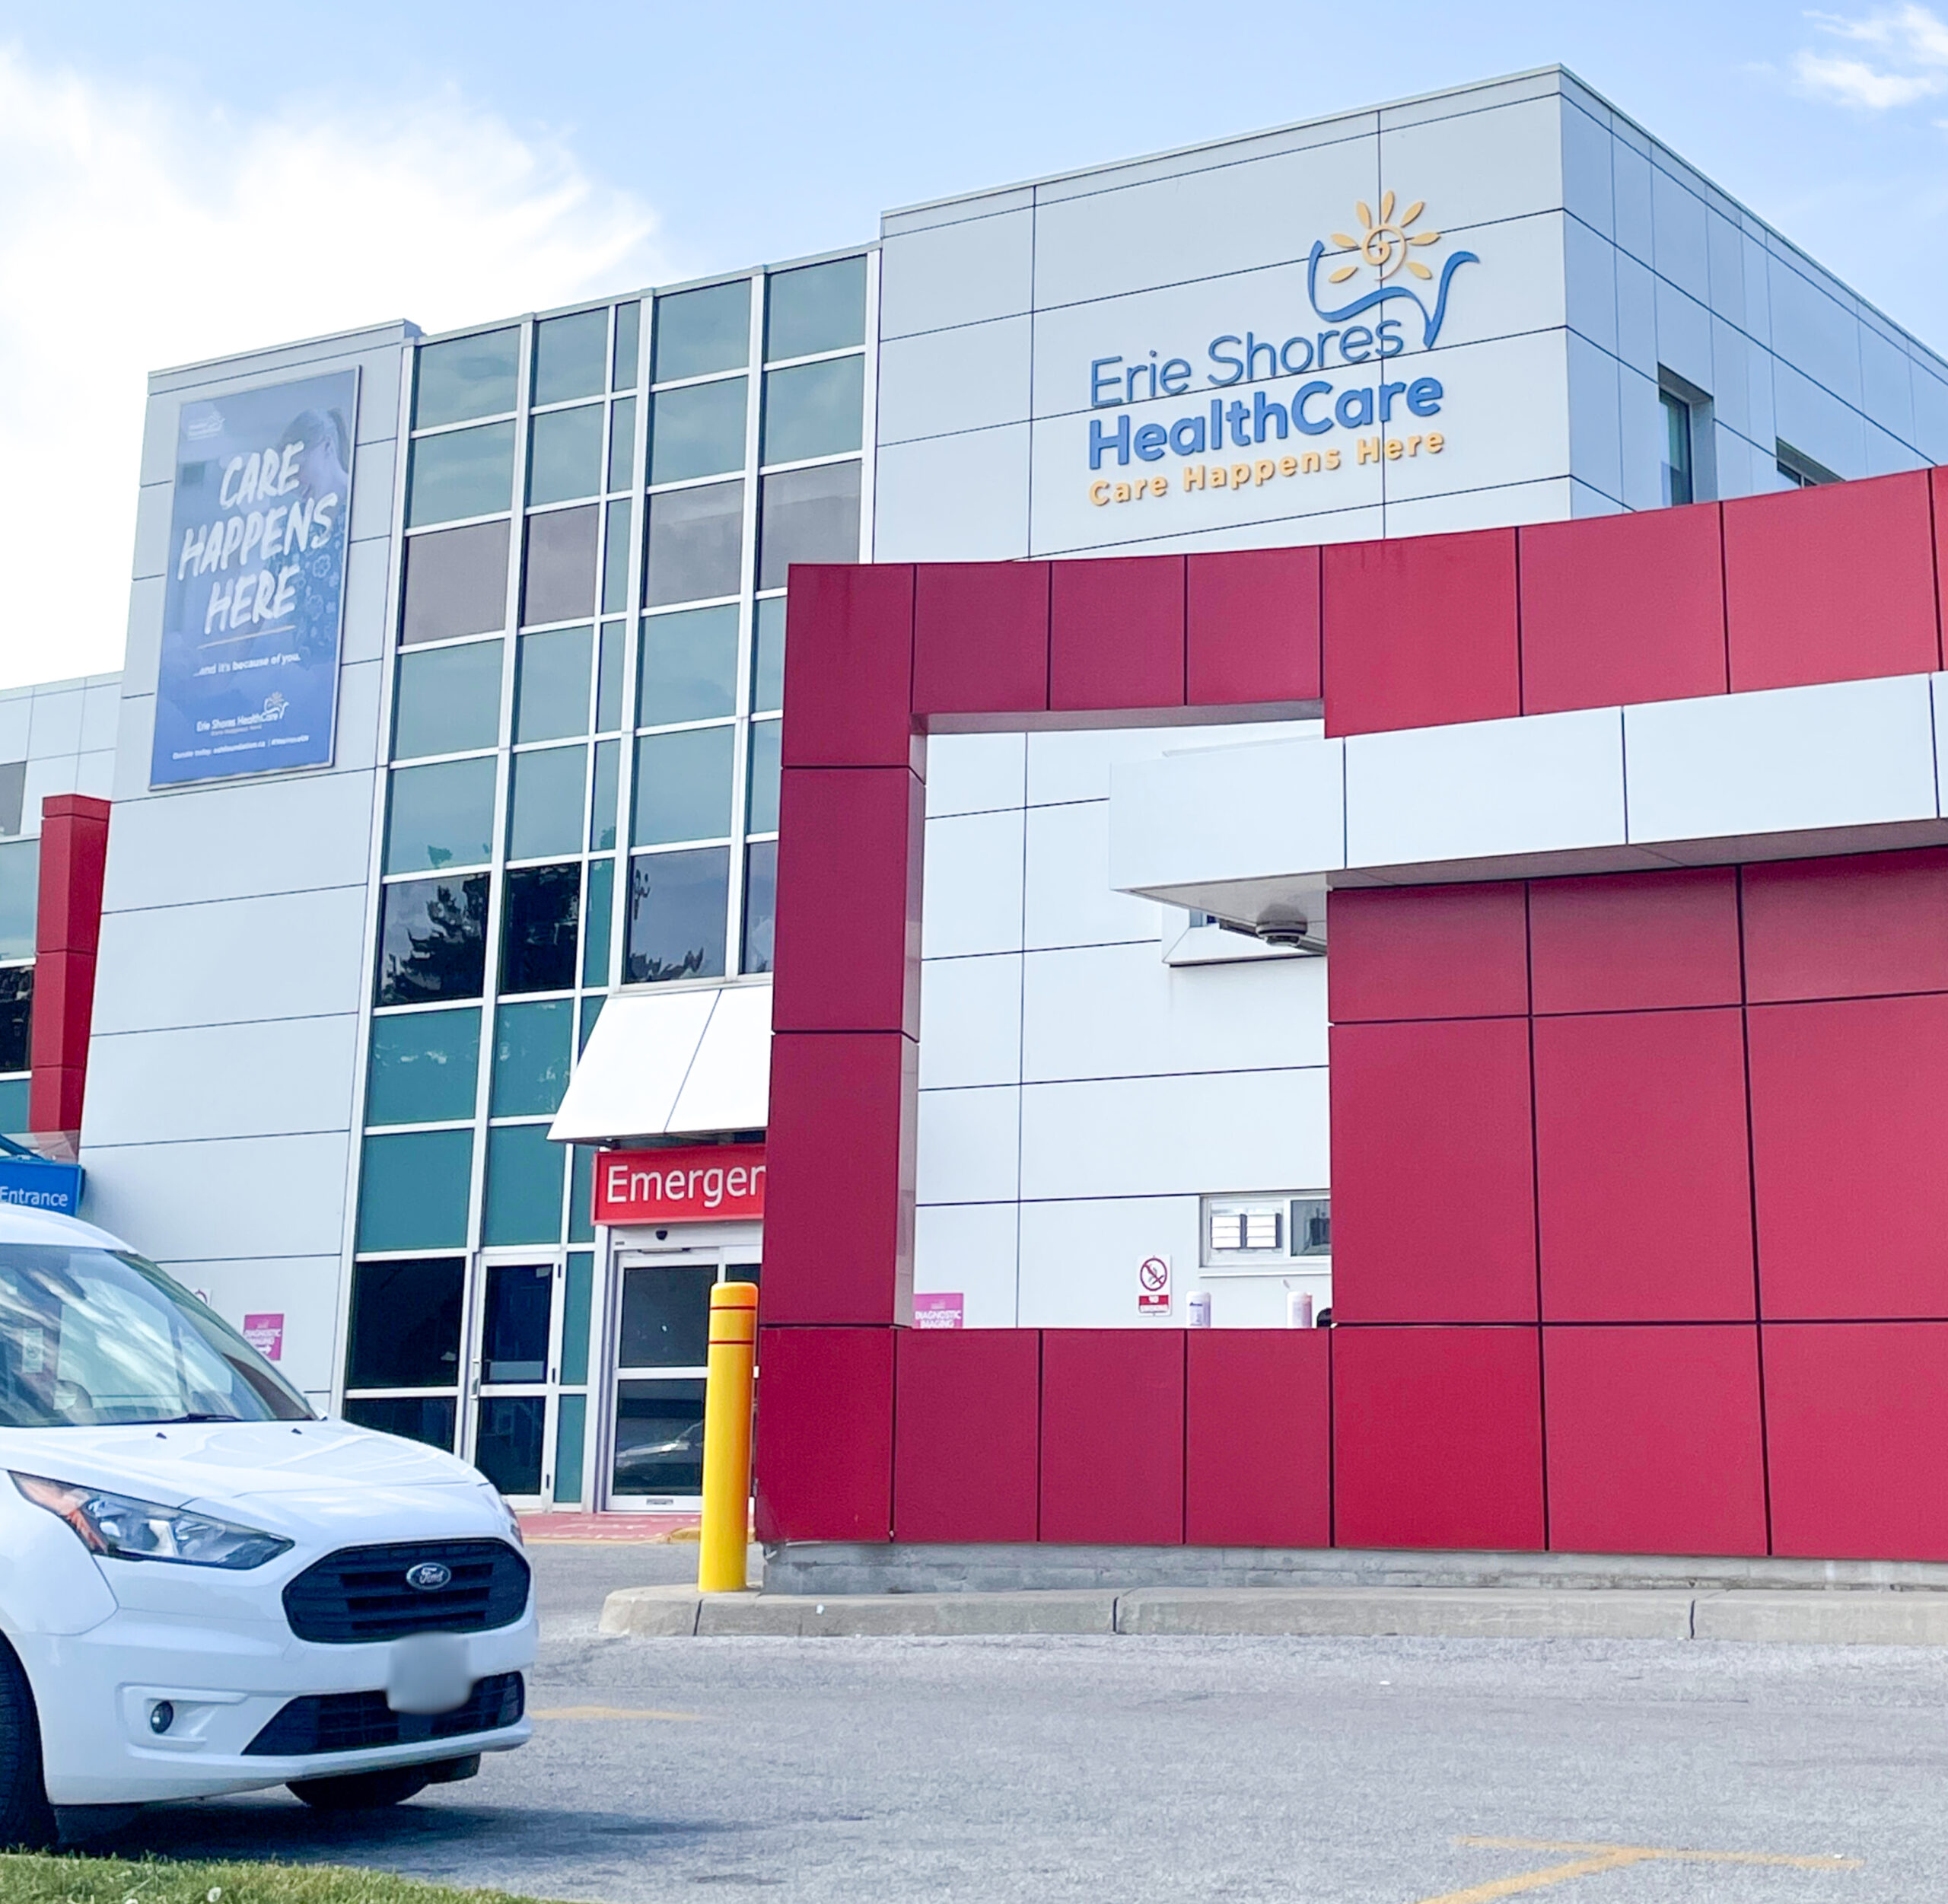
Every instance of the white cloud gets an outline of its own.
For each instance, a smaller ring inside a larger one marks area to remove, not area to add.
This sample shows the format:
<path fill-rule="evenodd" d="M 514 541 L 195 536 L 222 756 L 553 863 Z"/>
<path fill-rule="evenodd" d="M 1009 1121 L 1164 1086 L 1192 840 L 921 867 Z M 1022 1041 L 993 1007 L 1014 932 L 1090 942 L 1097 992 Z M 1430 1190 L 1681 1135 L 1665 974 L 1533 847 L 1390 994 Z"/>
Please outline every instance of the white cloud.
<path fill-rule="evenodd" d="M 1850 107 L 1870 111 L 1886 111 L 1948 91 L 1948 25 L 1928 8 L 1908 4 L 1851 19 L 1818 13 L 1807 14 L 1822 33 L 1870 50 L 1876 60 L 1801 50 L 1795 59 L 1794 72 L 1803 89 Z"/>
<path fill-rule="evenodd" d="M 590 178 L 563 142 L 526 136 L 449 94 L 403 110 L 357 114 L 291 105 L 258 119 L 184 113 L 148 94 L 103 88 L 72 73 L 42 68 L 0 49 L 0 685 L 109 670 L 121 665 L 146 372 L 155 368 L 403 316 L 436 330 L 656 278 L 654 213 L 640 199 Z"/>

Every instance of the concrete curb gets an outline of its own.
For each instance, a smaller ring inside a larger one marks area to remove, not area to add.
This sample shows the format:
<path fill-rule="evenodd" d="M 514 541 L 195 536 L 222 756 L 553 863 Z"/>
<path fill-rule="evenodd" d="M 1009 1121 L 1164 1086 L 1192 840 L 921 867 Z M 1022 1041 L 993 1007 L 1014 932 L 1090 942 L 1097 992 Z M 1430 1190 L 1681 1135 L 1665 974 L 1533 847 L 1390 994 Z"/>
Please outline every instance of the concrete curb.
<path fill-rule="evenodd" d="M 1566 1588 L 1165 1588 L 853 1595 L 705 1594 L 686 1586 L 620 1589 L 607 1597 L 599 1625 L 603 1635 L 645 1638 L 702 1636 L 850 1637 L 1039 1635 L 1685 1639 L 1837 1645 L 1948 1645 L 1948 1593 L 1874 1590 L 1729 1590 L 1701 1594 L 1672 1590 Z"/>

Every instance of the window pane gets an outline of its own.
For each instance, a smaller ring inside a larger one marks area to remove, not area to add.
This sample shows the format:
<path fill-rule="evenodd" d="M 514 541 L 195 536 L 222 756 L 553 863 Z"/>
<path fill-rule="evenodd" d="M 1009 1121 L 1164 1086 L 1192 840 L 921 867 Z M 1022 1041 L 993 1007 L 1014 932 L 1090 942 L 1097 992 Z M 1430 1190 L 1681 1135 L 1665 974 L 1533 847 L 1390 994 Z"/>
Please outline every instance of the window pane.
<path fill-rule="evenodd" d="M 744 464 L 747 408 L 746 378 L 740 377 L 662 393 L 653 398 L 648 482 L 657 484 L 740 470 Z"/>
<path fill-rule="evenodd" d="M 406 517 L 409 527 L 507 511 L 511 505 L 514 425 L 501 422 L 415 440 L 410 451 Z"/>
<path fill-rule="evenodd" d="M 536 325 L 535 376 L 530 402 L 537 406 L 600 393 L 605 388 L 610 314 L 606 307 L 543 320 Z"/>
<path fill-rule="evenodd" d="M 489 1383 L 546 1380 L 552 1319 L 553 1264 L 495 1262 L 485 1266 L 482 1336 L 482 1378 Z"/>
<path fill-rule="evenodd" d="M 368 1250 L 463 1247 L 466 1242 L 473 1137 L 470 1129 L 368 1136 L 363 1141 L 358 1222 L 358 1247 Z M 431 1377 L 418 1382 L 361 1381 L 360 1386 L 434 1386 Z"/>
<path fill-rule="evenodd" d="M 605 859 L 591 862 L 589 866 L 582 982 L 584 985 L 606 986 L 610 981 L 610 947 L 613 903 L 614 861 Z"/>
<path fill-rule="evenodd" d="M 641 737 L 637 742 L 635 759 L 635 815 L 632 845 L 649 845 L 723 837 L 731 830 L 731 782 L 734 728 L 728 724 Z"/>
<path fill-rule="evenodd" d="M 29 966 L 0 969 L 0 1072 L 23 1071 L 30 1068 L 34 967 Z M 0 1129 L 11 1129 L 14 1126 L 0 1125 Z"/>
<path fill-rule="evenodd" d="M 536 1497 L 541 1492 L 546 1399 L 541 1396 L 485 1396 L 478 1400 L 473 1463 L 502 1496 Z"/>
<path fill-rule="evenodd" d="M 766 355 L 772 360 L 810 355 L 861 344 L 864 341 L 866 290 L 866 260 L 862 256 L 773 274 L 769 279 Z"/>
<path fill-rule="evenodd" d="M 748 975 L 772 970 L 775 928 L 777 842 L 755 842 L 746 849 L 741 970 Z"/>
<path fill-rule="evenodd" d="M 504 908 L 501 990 L 508 994 L 572 989 L 576 968 L 581 877 L 580 864 L 518 869 L 507 874 Z"/>
<path fill-rule="evenodd" d="M 578 746 L 520 753 L 514 756 L 508 854 L 511 859 L 524 859 L 578 852 L 581 848 L 587 750 Z"/>
<path fill-rule="evenodd" d="M 405 545 L 402 642 L 409 645 L 498 631 L 506 622 L 509 524 L 504 521 L 412 537 Z"/>
<path fill-rule="evenodd" d="M 593 1255 L 587 1252 L 571 1252 L 567 1259 L 564 1298 L 559 1378 L 563 1385 L 576 1387 L 587 1381 L 590 1357 L 590 1332 L 593 1304 Z"/>
<path fill-rule="evenodd" d="M 632 863 L 625 977 L 632 984 L 723 975 L 724 962 L 729 849 L 718 848 L 638 856 Z"/>
<path fill-rule="evenodd" d="M 613 377 L 613 387 L 618 390 L 635 389 L 638 380 L 641 304 L 633 301 L 616 307 Z"/>
<path fill-rule="evenodd" d="M 485 862 L 491 859 L 496 761 L 491 756 L 393 770 L 384 871 L 395 873 Z"/>
<path fill-rule="evenodd" d="M 610 435 L 607 466 L 607 489 L 611 492 L 632 490 L 635 487 L 632 473 L 636 406 L 636 399 L 629 396 L 613 404 L 610 408 Z"/>
<path fill-rule="evenodd" d="M 587 843 L 591 850 L 612 850 L 617 843 L 617 807 L 619 772 L 620 741 L 610 739 L 597 743 Z"/>
<path fill-rule="evenodd" d="M 1667 505 L 1684 505 L 1693 501 L 1692 462 L 1692 422 L 1690 406 L 1673 393 L 1660 393 L 1666 428 L 1666 454 L 1663 468 L 1663 502 Z"/>
<path fill-rule="evenodd" d="M 740 368 L 749 361 L 750 280 L 741 279 L 734 282 L 661 298 L 656 300 L 653 374 L 654 381 L 663 382 Z"/>
<path fill-rule="evenodd" d="M 515 408 L 520 330 L 510 329 L 422 346 L 418 354 L 415 426 L 424 428 L 512 411 Z"/>
<path fill-rule="evenodd" d="M 552 503 L 598 494 L 601 486 L 603 410 L 598 404 L 536 416 L 530 425 L 530 459 L 528 475 L 528 501 L 531 505 Z"/>
<path fill-rule="evenodd" d="M 761 494 L 760 587 L 767 590 L 785 587 L 791 562 L 854 562 L 859 559 L 860 463 L 854 462 L 790 472 L 764 479 Z"/>
<path fill-rule="evenodd" d="M 864 358 L 852 356 L 767 373 L 765 381 L 762 460 L 769 464 L 857 451 L 861 444 Z"/>
<path fill-rule="evenodd" d="M 750 728 L 747 832 L 756 833 L 777 831 L 780 777 L 781 721 L 772 719 L 753 722 Z"/>
<path fill-rule="evenodd" d="M 452 1258 L 356 1263 L 353 1272 L 346 1371 L 347 1388 L 432 1388 L 458 1385 L 464 1259 Z M 409 1144 L 414 1140 L 394 1138 L 387 1142 Z"/>
<path fill-rule="evenodd" d="M 622 1273 L 619 1365 L 626 1369 L 703 1366 L 707 1358 L 710 1291 L 718 1278 L 715 1264 L 679 1264 L 627 1268 Z"/>
<path fill-rule="evenodd" d="M 595 607 L 596 559 L 599 511 L 590 506 L 530 517 L 527 522 L 522 613 L 523 624 L 562 621 L 592 614 Z"/>
<path fill-rule="evenodd" d="M 0 958 L 31 958 L 35 956 L 39 877 L 40 841 L 36 838 L 0 843 Z"/>
<path fill-rule="evenodd" d="M 581 1020 L 579 1034 L 579 1049 L 585 1052 L 590 1038 L 600 1016 L 602 1008 L 606 1002 L 606 995 L 584 997 L 581 1001 Z"/>
<path fill-rule="evenodd" d="M 584 1491 L 584 1444 L 586 1441 L 587 1397 L 583 1393 L 564 1393 L 558 1398 L 555 1468 L 551 1498 L 556 1505 L 575 1505 L 582 1502 Z"/>
<path fill-rule="evenodd" d="M 491 1091 L 491 1114 L 495 1117 L 549 1114 L 558 1110 L 568 1079 L 575 1009 L 572 999 L 501 1005 L 495 1020 L 495 1059 Z"/>
<path fill-rule="evenodd" d="M 557 1242 L 559 1239 L 562 1213 L 564 1157 L 562 1147 L 550 1142 L 545 1124 L 494 1128 L 489 1134 L 486 1196 L 482 1237 L 485 1246 Z"/>
<path fill-rule="evenodd" d="M 587 732 L 592 628 L 585 626 L 521 635 L 518 654 L 514 740 L 520 743 L 579 735 Z"/>
<path fill-rule="evenodd" d="M 0 1132 L 17 1138 L 28 1130 L 30 1122 L 30 1080 L 24 1076 L 0 1080 Z"/>
<path fill-rule="evenodd" d="M 470 1120 L 474 1115 L 481 1014 L 477 1008 L 376 1018 L 373 1020 L 366 1119 L 368 1126 Z"/>
<path fill-rule="evenodd" d="M 379 963 L 375 1002 L 380 1006 L 476 998 L 482 993 L 489 876 L 485 872 L 463 879 L 418 880 L 388 885 L 382 891 Z"/>
<path fill-rule="evenodd" d="M 664 725 L 682 721 L 723 717 L 734 712 L 738 640 L 738 610 L 734 604 L 646 617 L 641 624 L 641 657 L 637 711 L 638 725 Z"/>
<path fill-rule="evenodd" d="M 452 1451 L 457 1415 L 457 1398 L 448 1396 L 346 1398 L 342 1418 L 352 1425 Z"/>
<path fill-rule="evenodd" d="M 629 564 L 632 501 L 627 497 L 608 502 L 603 560 L 602 608 L 605 613 L 625 610 L 630 607 Z"/>
<path fill-rule="evenodd" d="M 614 1493 L 625 1495 L 671 1496 L 696 1494 L 701 1491 L 704 1381 L 695 1379 L 654 1381 L 624 1381 L 619 1383 L 612 1485 Z"/>
<path fill-rule="evenodd" d="M 0 835 L 17 835 L 21 831 L 24 808 L 27 761 L 20 759 L 0 764 Z"/>
<path fill-rule="evenodd" d="M 627 626 L 622 622 L 604 623 L 600 632 L 596 720 L 597 732 L 613 732 L 622 724 Z"/>
<path fill-rule="evenodd" d="M 503 644 L 498 640 L 402 654 L 399 660 L 394 710 L 393 756 L 401 759 L 494 747 L 498 738 Z"/>
<path fill-rule="evenodd" d="M 755 620 L 752 707 L 753 712 L 772 712 L 782 708 L 787 602 L 783 597 L 762 599 L 755 603 Z"/>
<path fill-rule="evenodd" d="M 740 587 L 743 486 L 740 481 L 656 495 L 649 501 L 645 604 L 651 607 L 737 594 Z"/>
<path fill-rule="evenodd" d="M 571 1149 L 567 1236 L 569 1243 L 594 1241 L 593 1202 L 593 1175 L 595 1152 L 592 1146 L 577 1145 Z"/>

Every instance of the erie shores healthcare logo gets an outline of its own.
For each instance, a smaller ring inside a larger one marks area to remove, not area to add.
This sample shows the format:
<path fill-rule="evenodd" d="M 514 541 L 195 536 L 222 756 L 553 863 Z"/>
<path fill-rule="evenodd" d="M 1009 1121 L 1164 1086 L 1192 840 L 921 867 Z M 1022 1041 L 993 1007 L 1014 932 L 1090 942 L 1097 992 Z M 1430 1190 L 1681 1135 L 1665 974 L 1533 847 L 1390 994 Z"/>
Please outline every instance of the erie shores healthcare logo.
<path fill-rule="evenodd" d="M 1313 242 L 1306 265 L 1306 294 L 1317 323 L 1281 339 L 1224 333 L 1208 342 L 1204 384 L 1218 392 L 1288 378 L 1307 379 L 1283 399 L 1256 387 L 1249 396 L 1217 395 L 1167 422 L 1090 416 L 1088 500 L 1099 508 L 1193 492 L 1254 491 L 1278 480 L 1441 454 L 1448 441 L 1438 422 L 1445 392 L 1439 377 L 1402 371 L 1392 360 L 1432 349 L 1440 336 L 1456 275 L 1479 257 L 1467 249 L 1431 255 L 1445 240 L 1439 229 L 1424 228 L 1424 199 L 1402 206 L 1390 189 L 1373 205 L 1355 204 L 1358 234 L 1339 230 Z M 1145 358 L 1099 357 L 1089 365 L 1091 412 L 1189 396 L 1198 374 L 1189 359 L 1150 350 Z"/>

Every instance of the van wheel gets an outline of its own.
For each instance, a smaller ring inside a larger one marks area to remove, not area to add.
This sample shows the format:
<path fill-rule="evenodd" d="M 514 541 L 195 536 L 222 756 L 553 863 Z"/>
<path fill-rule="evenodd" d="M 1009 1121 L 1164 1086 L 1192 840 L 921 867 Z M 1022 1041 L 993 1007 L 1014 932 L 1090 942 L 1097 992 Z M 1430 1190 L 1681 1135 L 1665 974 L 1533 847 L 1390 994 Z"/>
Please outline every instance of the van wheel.
<path fill-rule="evenodd" d="M 431 1781 L 426 1766 L 411 1766 L 291 1781 L 288 1788 L 307 1805 L 321 1810 L 336 1812 L 377 1809 L 396 1805 L 415 1797 Z"/>
<path fill-rule="evenodd" d="M 54 1845 L 57 1835 L 56 1822 L 45 1794 L 38 1721 L 30 1689 L 18 1660 L 4 1640 L 0 1640 L 0 1849 L 42 1849 Z"/>

